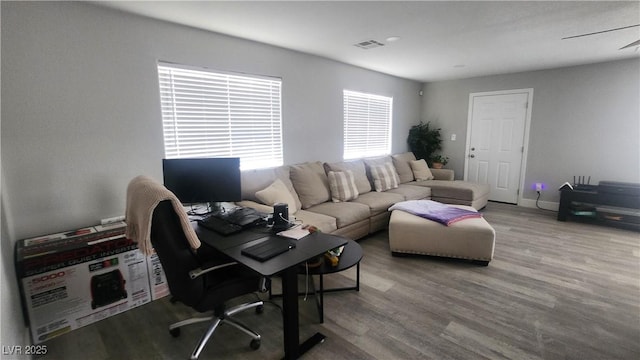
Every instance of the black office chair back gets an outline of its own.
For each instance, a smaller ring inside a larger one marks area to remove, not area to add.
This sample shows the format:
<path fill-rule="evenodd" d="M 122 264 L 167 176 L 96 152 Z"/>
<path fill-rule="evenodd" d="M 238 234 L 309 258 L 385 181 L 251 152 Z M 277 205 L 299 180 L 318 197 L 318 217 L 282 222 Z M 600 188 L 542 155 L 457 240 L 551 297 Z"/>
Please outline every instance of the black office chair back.
<path fill-rule="evenodd" d="M 151 242 L 161 262 L 173 299 L 192 307 L 196 307 L 205 294 L 205 287 L 204 276 L 196 279 L 191 279 L 188 271 L 201 267 L 200 262 L 190 246 L 184 233 L 179 219 L 170 201 L 166 200 L 159 203 L 155 209 L 152 218 L 151 235 Z"/>

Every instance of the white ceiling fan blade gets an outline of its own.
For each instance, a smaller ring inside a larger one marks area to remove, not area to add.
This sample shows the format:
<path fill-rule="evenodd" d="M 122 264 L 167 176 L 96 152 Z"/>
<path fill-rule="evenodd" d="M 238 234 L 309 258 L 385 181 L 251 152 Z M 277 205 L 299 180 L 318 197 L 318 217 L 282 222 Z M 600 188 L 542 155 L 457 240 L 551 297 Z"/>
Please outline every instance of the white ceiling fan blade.
<path fill-rule="evenodd" d="M 619 49 L 620 50 L 635 46 L 640 46 L 640 40 L 636 40 L 638 41 L 635 41 Z"/>
<path fill-rule="evenodd" d="M 622 27 L 605 30 L 589 33 L 565 37 L 562 38 L 562 40 L 570 39 L 575 38 L 600 34 L 615 31 L 631 28 L 640 26 L 640 24 L 636 24 L 634 25 L 626 26 Z"/>

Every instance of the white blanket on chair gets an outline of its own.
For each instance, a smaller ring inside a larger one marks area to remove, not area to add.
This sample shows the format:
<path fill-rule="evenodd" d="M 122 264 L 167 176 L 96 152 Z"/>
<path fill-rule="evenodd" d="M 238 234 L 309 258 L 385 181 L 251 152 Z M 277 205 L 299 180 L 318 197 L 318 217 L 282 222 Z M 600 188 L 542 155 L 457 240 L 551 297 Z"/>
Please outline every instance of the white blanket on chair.
<path fill-rule="evenodd" d="M 138 247 L 143 253 L 148 255 L 153 253 L 153 247 L 150 240 L 151 226 L 151 218 L 156 207 L 161 201 L 170 200 L 179 218 L 186 237 L 193 250 L 200 248 L 201 243 L 190 224 L 189 219 L 180 202 L 174 194 L 165 187 L 149 177 L 143 176 L 138 176 L 131 180 L 127 188 L 127 192 L 125 216 L 126 225 L 125 236 L 138 244 Z"/>

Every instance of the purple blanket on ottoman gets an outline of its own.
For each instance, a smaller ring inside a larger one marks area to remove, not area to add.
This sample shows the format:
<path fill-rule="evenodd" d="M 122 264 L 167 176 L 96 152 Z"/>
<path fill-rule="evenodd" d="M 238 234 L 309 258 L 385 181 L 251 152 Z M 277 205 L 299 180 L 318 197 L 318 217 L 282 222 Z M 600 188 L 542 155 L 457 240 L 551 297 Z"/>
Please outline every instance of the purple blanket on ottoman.
<path fill-rule="evenodd" d="M 434 221 L 435 221 L 448 226 L 458 221 L 469 218 L 478 218 L 483 216 L 477 212 L 454 207 L 430 200 L 410 200 L 397 203 L 389 208 L 388 211 L 399 210 Z"/>

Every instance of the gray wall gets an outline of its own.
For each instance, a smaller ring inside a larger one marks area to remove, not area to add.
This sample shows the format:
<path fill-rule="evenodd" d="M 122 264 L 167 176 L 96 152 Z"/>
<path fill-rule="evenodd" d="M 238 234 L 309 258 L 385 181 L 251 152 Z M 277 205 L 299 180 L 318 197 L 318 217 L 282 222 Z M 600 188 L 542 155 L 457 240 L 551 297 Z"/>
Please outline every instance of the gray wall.
<path fill-rule="evenodd" d="M 2 345 L 20 345 L 24 336 L 20 317 L 12 263 L 12 247 L 17 239 L 96 224 L 102 218 L 124 214 L 126 185 L 135 175 L 144 174 L 161 179 L 161 160 L 164 156 L 159 101 L 156 62 L 162 60 L 216 69 L 282 77 L 284 158 L 288 164 L 314 160 L 339 161 L 342 157 L 342 89 L 348 89 L 392 96 L 394 100 L 393 152 L 407 151 L 406 134 L 420 116 L 420 83 L 390 76 L 316 57 L 252 42 L 130 15 L 84 3 L 2 2 L 1 26 L 2 96 L 1 162 L 2 166 L 2 269 Z"/>
<path fill-rule="evenodd" d="M 0 333 L 2 337 L 0 342 L 2 346 L 22 345 L 26 345 L 25 340 L 28 332 L 24 331 L 23 319 L 18 293 L 13 257 L 13 244 L 8 234 L 6 212 L 4 208 L 4 199 L 0 191 L 0 247 L 2 251 L 0 258 L 0 317 L 2 320 L 0 323 Z M 13 356 L 12 359 L 17 359 L 28 358 L 24 355 L 20 356 Z"/>
<path fill-rule="evenodd" d="M 536 193 L 530 187 L 538 181 L 548 186 L 542 194 L 540 201 L 554 203 L 559 201 L 558 187 L 566 181 L 572 182 L 574 175 L 591 176 L 591 183 L 606 180 L 640 182 L 640 59 L 628 60 L 539 71 L 429 83 L 425 84 L 422 114 L 423 121 L 431 121 L 441 127 L 444 140 L 444 153 L 452 159 L 447 167 L 455 169 L 457 178 L 463 177 L 468 115 L 469 93 L 528 88 L 534 88 L 527 165 L 523 193 L 524 199 L 535 199 Z M 451 133 L 458 135 L 455 142 L 450 140 Z"/>
<path fill-rule="evenodd" d="M 2 118 L 2 152 L 9 212 L 14 221 L 15 239 L 95 223 L 101 218 L 123 214 L 124 208 L 124 191 L 129 180 L 140 173 L 161 179 L 161 160 L 164 155 L 158 93 L 156 61 L 163 60 L 224 70 L 276 76 L 283 79 L 283 113 L 284 159 L 288 164 L 312 160 L 336 161 L 342 159 L 342 92 L 343 88 L 394 96 L 393 152 L 406 151 L 406 135 L 410 126 L 418 121 L 420 108 L 419 83 L 382 74 L 308 55 L 247 41 L 125 14 L 87 4 L 67 3 L 3 3 L 2 22 Z"/>

